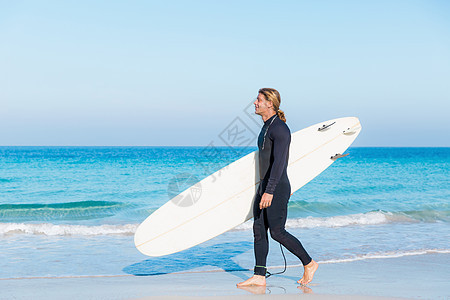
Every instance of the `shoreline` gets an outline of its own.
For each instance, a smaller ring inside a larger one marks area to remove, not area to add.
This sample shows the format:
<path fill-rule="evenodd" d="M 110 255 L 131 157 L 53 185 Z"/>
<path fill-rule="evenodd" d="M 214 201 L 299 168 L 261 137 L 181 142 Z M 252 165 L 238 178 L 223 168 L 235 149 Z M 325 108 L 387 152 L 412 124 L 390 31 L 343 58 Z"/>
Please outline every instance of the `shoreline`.
<path fill-rule="evenodd" d="M 254 270 L 245 268 L 225 269 L 211 269 L 195 268 L 191 270 L 170 272 L 164 273 L 158 273 L 124 274 L 99 274 L 59 275 L 37 276 L 11 277 L 0 277 L 0 281 L 17 280 L 59 279 L 106 278 L 140 277 L 147 277 L 167 275 L 183 275 L 198 274 L 219 273 L 246 272 L 251 272 Z M 413 250 L 401 252 L 395 252 L 373 253 L 351 258 L 320 260 L 316 262 L 320 265 L 338 264 L 344 264 L 361 261 L 374 260 L 392 259 L 406 257 L 410 257 L 434 254 L 450 254 L 450 249 L 432 249 L 424 250 L 418 249 L 420 250 Z M 272 272 L 277 272 L 285 268 L 284 264 L 276 266 L 268 266 L 268 270 Z M 285 269 L 298 268 L 302 267 L 301 264 L 287 264 Z"/>
<path fill-rule="evenodd" d="M 450 276 L 450 271 L 447 267 L 450 263 L 450 254 L 431 254 L 385 259 L 375 259 L 334 264 L 321 264 L 312 283 L 306 287 L 302 287 L 295 283 L 300 277 L 301 268 L 289 267 L 284 274 L 270 277 L 265 288 L 249 288 L 245 290 L 237 288 L 236 284 L 252 275 L 252 271 L 226 271 L 178 273 L 144 276 L 124 275 L 52 278 L 29 278 L 0 280 L 1 292 L 0 299 L 63 299 L 96 299 L 100 298 L 119 299 L 200 299 L 207 297 L 241 299 L 251 299 L 256 295 L 260 297 L 291 299 L 301 296 L 310 297 L 314 299 L 381 299 L 411 299 L 415 298 L 428 299 L 444 298 L 450 296 L 450 288 L 447 281 Z"/>

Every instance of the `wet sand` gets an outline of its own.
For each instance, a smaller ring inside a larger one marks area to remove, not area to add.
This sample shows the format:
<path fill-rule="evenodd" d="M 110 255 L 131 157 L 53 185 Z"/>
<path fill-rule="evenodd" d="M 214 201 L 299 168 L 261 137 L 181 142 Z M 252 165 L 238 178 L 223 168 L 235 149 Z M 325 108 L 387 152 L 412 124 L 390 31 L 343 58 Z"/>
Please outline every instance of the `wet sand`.
<path fill-rule="evenodd" d="M 450 278 L 450 254 L 429 254 L 385 259 L 374 259 L 345 263 L 321 264 L 312 283 L 304 288 L 295 283 L 301 276 L 301 268 L 291 266 L 284 274 L 270 277 L 267 281 L 267 286 L 242 289 L 237 288 L 235 284 L 251 276 L 251 271 L 217 272 L 190 272 L 148 276 L 119 275 L 115 276 L 99 276 L 20 279 L 0 279 L 0 299 L 167 299 L 203 299 L 207 298 L 222 299 L 251 299 L 255 297 L 277 299 L 291 299 L 301 297 L 305 299 L 378 299 L 409 299 L 413 298 L 428 299 L 447 299 L 450 295 L 450 287 L 448 283 Z"/>

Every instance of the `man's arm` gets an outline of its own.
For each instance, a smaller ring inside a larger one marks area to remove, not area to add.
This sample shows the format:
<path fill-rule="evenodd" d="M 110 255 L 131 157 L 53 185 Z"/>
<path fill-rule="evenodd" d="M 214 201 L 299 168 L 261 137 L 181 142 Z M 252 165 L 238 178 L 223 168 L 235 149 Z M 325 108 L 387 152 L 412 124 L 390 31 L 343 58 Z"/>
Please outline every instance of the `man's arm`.
<path fill-rule="evenodd" d="M 271 170 L 267 186 L 264 192 L 268 194 L 273 194 L 278 183 L 284 170 L 289 149 L 290 142 L 291 138 L 289 129 L 284 126 L 279 126 L 271 132 L 271 137 L 273 141 L 273 151 L 274 159 Z"/>

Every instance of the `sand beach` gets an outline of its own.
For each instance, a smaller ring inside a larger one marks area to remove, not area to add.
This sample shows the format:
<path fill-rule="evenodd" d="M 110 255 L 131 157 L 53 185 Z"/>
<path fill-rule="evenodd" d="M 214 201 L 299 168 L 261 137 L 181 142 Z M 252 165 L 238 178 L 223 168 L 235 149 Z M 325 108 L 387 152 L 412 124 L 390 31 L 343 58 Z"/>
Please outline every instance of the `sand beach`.
<path fill-rule="evenodd" d="M 267 280 L 267 287 L 251 287 L 239 290 L 234 284 L 251 275 L 251 271 L 184 272 L 160 275 L 144 276 L 125 275 L 121 276 L 103 276 L 31 278 L 0 280 L 1 299 L 171 299 L 205 299 L 209 298 L 220 299 L 295 299 L 385 299 L 448 299 L 450 292 L 449 280 L 450 276 L 450 254 L 429 254 L 386 259 L 374 259 L 336 264 L 321 264 L 313 282 L 306 287 L 295 284 L 301 270 L 297 267 L 288 267 L 284 274 L 273 276 Z"/>

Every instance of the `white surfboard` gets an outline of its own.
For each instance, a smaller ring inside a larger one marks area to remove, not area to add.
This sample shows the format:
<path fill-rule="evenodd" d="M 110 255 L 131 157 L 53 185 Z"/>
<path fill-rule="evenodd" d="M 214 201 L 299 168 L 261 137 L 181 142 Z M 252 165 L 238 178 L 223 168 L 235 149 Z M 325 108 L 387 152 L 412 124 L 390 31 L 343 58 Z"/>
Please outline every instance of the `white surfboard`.
<path fill-rule="evenodd" d="M 199 244 L 215 237 L 235 227 L 252 218 L 252 208 L 254 196 L 259 183 L 258 156 L 258 150 L 232 163 L 184 191 L 169 201 L 149 216 L 137 229 L 134 239 L 137 249 L 144 254 L 150 256 L 162 256 L 178 252 Z M 293 193 L 322 172 L 337 159 L 343 156 L 344 151 L 349 147 L 358 135 L 361 129 L 360 121 L 355 117 L 345 117 L 316 124 L 292 134 L 287 171 Z M 186 205 L 183 200 L 192 198 L 196 200 Z"/>

